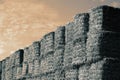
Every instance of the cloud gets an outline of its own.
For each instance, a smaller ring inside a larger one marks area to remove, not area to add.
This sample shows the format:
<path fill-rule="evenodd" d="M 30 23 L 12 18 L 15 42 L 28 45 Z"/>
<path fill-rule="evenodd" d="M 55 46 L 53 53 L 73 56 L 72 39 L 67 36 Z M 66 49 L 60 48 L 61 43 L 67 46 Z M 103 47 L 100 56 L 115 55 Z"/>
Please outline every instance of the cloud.
<path fill-rule="evenodd" d="M 59 17 L 59 16 L 56 10 L 55 10 L 49 6 L 40 2 L 37 0 L 6 0 L 1 4 L 0 5 L 0 38 L 0 42 L 4 43 L 6 43 L 1 45 L 4 47 L 0 47 L 0 53 L 2 57 L 0 57 L 0 59 L 4 59 L 3 58 L 10 55 L 11 51 L 13 52 L 14 51 L 18 49 L 18 48 L 22 48 L 27 45 L 32 43 L 35 40 L 37 40 L 41 38 L 44 34 L 53 30 L 59 23 L 59 21 L 57 20 Z"/>

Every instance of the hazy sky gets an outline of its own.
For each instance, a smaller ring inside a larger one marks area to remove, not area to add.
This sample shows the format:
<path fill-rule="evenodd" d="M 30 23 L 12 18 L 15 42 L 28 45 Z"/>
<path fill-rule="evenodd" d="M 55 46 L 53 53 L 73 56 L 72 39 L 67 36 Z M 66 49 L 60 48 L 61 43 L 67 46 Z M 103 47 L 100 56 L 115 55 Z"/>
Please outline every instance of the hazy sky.
<path fill-rule="evenodd" d="M 74 15 L 78 13 L 81 13 L 86 12 L 90 9 L 97 6 L 107 4 L 107 5 L 111 5 L 116 7 L 120 7 L 120 0 L 0 0 L 0 60 L 8 56 L 18 49 L 20 48 L 24 48 L 26 46 L 30 45 L 33 41 L 41 39 L 43 35 L 56 29 L 59 25 L 63 25 L 68 22 L 72 20 Z"/>

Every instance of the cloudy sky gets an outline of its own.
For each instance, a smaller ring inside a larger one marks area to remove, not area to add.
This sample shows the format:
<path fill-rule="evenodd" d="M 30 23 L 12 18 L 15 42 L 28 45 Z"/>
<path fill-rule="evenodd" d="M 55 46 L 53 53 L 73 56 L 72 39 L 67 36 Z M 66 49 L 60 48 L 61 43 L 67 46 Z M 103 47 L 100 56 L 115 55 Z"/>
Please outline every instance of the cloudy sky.
<path fill-rule="evenodd" d="M 18 49 L 30 45 L 33 41 L 41 39 L 43 35 L 56 29 L 59 25 L 63 25 L 72 20 L 74 15 L 78 13 L 81 13 L 86 12 L 91 8 L 101 5 L 106 5 L 104 4 L 111 5 L 116 7 L 120 7 L 120 0 L 0 0 L 0 60 L 1 60 L 8 56 Z"/>

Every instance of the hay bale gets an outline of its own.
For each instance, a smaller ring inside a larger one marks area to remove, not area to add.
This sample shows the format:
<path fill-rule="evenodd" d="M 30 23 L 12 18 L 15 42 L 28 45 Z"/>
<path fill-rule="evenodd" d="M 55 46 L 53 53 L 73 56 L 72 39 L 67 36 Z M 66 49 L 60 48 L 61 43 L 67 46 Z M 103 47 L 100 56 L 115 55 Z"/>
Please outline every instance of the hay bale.
<path fill-rule="evenodd" d="M 48 80 L 47 77 L 47 75 L 43 75 L 42 77 L 41 75 L 41 80 Z"/>
<path fill-rule="evenodd" d="M 89 71 L 90 65 L 88 64 L 86 64 L 81 66 L 80 65 L 78 73 L 79 75 L 78 76 L 79 80 L 89 80 Z"/>
<path fill-rule="evenodd" d="M 70 44 L 70 41 L 68 45 L 68 42 L 65 46 L 64 59 L 64 67 L 68 67 L 72 65 L 73 54 L 72 56 L 73 52 L 73 46 L 72 41 Z"/>
<path fill-rule="evenodd" d="M 53 72 L 55 70 L 54 67 L 54 55 L 53 54 L 49 54 L 45 57 L 47 58 L 43 58 L 41 61 L 41 63 L 40 67 L 41 71 L 39 72 L 45 73 L 49 72 Z"/>
<path fill-rule="evenodd" d="M 15 80 L 16 80 L 16 75 L 17 77 L 16 73 L 17 75 L 17 68 L 15 67 L 12 68 L 12 74 L 11 72 L 12 76 L 12 79 Z"/>
<path fill-rule="evenodd" d="M 55 70 L 57 70 L 64 67 L 64 49 L 59 49 L 55 51 L 54 56 L 54 66 Z"/>
<path fill-rule="evenodd" d="M 65 70 L 63 69 L 58 69 L 60 70 L 56 70 L 55 73 L 55 80 L 65 80 Z"/>
<path fill-rule="evenodd" d="M 75 40 L 74 39 L 73 46 L 73 55 L 72 53 L 73 57 L 72 64 L 74 65 L 78 65 L 82 64 L 86 62 L 86 54 L 87 56 L 86 51 L 86 37 L 82 37 L 80 38 L 79 38 Z"/>
<path fill-rule="evenodd" d="M 23 59 L 24 51 L 21 49 L 19 49 L 19 50 L 15 52 L 15 66 L 19 65 L 23 63 Z"/>
<path fill-rule="evenodd" d="M 90 23 L 89 21 L 90 25 L 90 32 L 95 33 L 102 30 L 109 31 L 119 32 L 120 30 L 119 25 L 120 25 L 119 21 L 120 21 L 119 13 L 120 15 L 120 9 L 107 6 L 99 6 L 101 7 L 94 8 L 90 10 Z"/>
<path fill-rule="evenodd" d="M 28 62 L 29 60 L 28 56 L 30 55 L 29 52 L 29 47 L 25 47 L 24 50 L 24 62 Z"/>
<path fill-rule="evenodd" d="M 103 59 L 95 63 L 92 63 L 90 68 L 89 71 L 89 79 L 92 80 L 101 80 L 99 79 L 108 80 L 120 80 L 120 73 L 119 75 L 120 71 L 120 60 L 119 59 L 111 58 L 103 58 Z"/>
<path fill-rule="evenodd" d="M 82 14 L 77 14 L 75 17 L 74 23 L 75 25 L 73 28 L 73 54 L 74 52 L 73 57 L 72 64 L 77 65 L 84 63 L 85 63 L 86 57 L 86 51 L 85 53 L 86 49 L 86 42 L 88 29 L 89 22 L 88 24 L 89 18 L 89 14 L 88 13 L 84 13 Z"/>
<path fill-rule="evenodd" d="M 55 80 L 55 74 L 53 73 L 48 73 L 47 76 L 47 80 Z"/>
<path fill-rule="evenodd" d="M 30 80 L 40 80 L 42 79 L 38 76 L 35 77 Z"/>
<path fill-rule="evenodd" d="M 66 37 L 65 42 L 66 44 L 72 41 L 73 39 L 73 28 L 75 24 L 73 23 L 75 22 L 71 22 L 67 24 L 66 23 L 65 35 L 65 39 Z"/>
<path fill-rule="evenodd" d="M 106 32 L 100 32 L 102 33 L 94 34 L 87 34 L 89 35 L 86 47 L 87 48 L 86 52 L 87 52 L 88 61 L 93 62 L 94 62 L 102 57 L 107 57 L 120 58 L 120 53 L 119 55 L 120 51 L 119 49 L 120 47 L 120 42 L 119 44 L 120 38 L 120 34 L 116 33 Z"/>
<path fill-rule="evenodd" d="M 33 53 L 34 55 L 33 51 L 34 53 L 33 45 L 30 45 L 28 51 L 29 49 L 28 61 L 31 62 L 33 61 L 35 57 L 33 57 Z"/>
<path fill-rule="evenodd" d="M 34 73 L 32 74 L 36 75 L 39 75 L 40 73 L 40 60 L 39 59 L 35 59 L 34 62 Z"/>
<path fill-rule="evenodd" d="M 44 54 L 45 42 L 45 41 L 44 37 L 43 37 L 40 42 L 41 42 L 40 44 L 41 46 L 40 48 L 41 54 L 42 57 Z"/>
<path fill-rule="evenodd" d="M 74 23 L 72 21 L 70 24 L 69 22 L 66 26 L 65 34 L 66 38 L 65 41 L 66 45 L 65 46 L 64 59 L 64 67 L 67 67 L 72 65 L 72 61 L 73 55 L 72 56 L 73 50 L 73 31 Z"/>
<path fill-rule="evenodd" d="M 9 80 L 9 71 L 5 71 L 5 80 Z"/>
<path fill-rule="evenodd" d="M 28 74 L 28 63 L 26 62 L 23 63 L 22 72 L 22 76 L 24 76 Z"/>
<path fill-rule="evenodd" d="M 11 72 L 12 74 L 12 69 L 7 70 L 9 71 L 8 75 L 9 73 L 9 77 L 8 80 L 12 80 L 13 79 L 12 76 Z"/>
<path fill-rule="evenodd" d="M 88 25 L 89 27 L 89 14 L 87 13 L 83 13 L 81 14 L 77 14 L 74 19 L 74 23 L 73 32 L 73 36 L 74 38 L 72 39 L 76 40 L 77 39 L 85 36 L 86 38 L 87 34 L 88 30 L 89 30 Z"/>
<path fill-rule="evenodd" d="M 54 53 L 54 57 L 63 56 L 64 56 L 64 50 L 66 49 L 62 48 L 64 49 L 56 49 Z"/>
<path fill-rule="evenodd" d="M 10 57 L 8 57 L 4 60 L 7 60 L 5 62 L 6 68 L 5 69 L 6 71 L 10 69 L 10 64 L 9 63 Z"/>
<path fill-rule="evenodd" d="M 33 42 L 32 46 L 32 50 L 30 50 L 32 54 L 33 59 L 35 59 L 39 57 L 40 55 L 40 42 L 38 41 L 34 41 L 36 42 Z"/>
<path fill-rule="evenodd" d="M 54 48 L 55 46 L 54 58 L 54 62 L 55 70 L 57 70 L 62 69 L 64 64 L 63 63 L 64 59 L 64 55 L 65 41 L 65 26 L 60 26 L 55 32 L 55 44 Z"/>
<path fill-rule="evenodd" d="M 65 80 L 78 80 L 78 69 L 76 68 L 72 68 L 68 69 L 65 69 Z"/>
<path fill-rule="evenodd" d="M 47 64 L 47 72 L 53 72 L 55 70 L 54 67 L 54 55 L 50 54 L 49 55 L 48 54 L 46 58 Z"/>
<path fill-rule="evenodd" d="M 40 69 L 41 74 L 42 73 L 46 73 L 47 71 L 47 62 L 46 58 L 44 58 L 41 60 Z"/>
<path fill-rule="evenodd" d="M 16 79 L 20 79 L 22 76 L 22 65 L 21 65 L 17 66 L 17 68 Z"/>
<path fill-rule="evenodd" d="M 44 56 L 47 54 L 55 52 L 54 51 L 54 32 L 53 32 L 46 34 L 41 41 L 41 55 L 45 55 Z"/>
<path fill-rule="evenodd" d="M 57 29 L 55 32 L 55 49 L 57 49 L 64 48 L 65 42 L 65 26 L 61 26 L 58 28 Z"/>
<path fill-rule="evenodd" d="M 9 65 L 10 63 L 10 68 L 14 67 L 15 65 L 15 54 L 14 52 L 11 56 L 10 54 L 10 60 Z"/>
<path fill-rule="evenodd" d="M 34 65 L 33 61 L 32 61 L 28 63 L 28 74 L 31 76 L 33 73 L 34 69 Z"/>

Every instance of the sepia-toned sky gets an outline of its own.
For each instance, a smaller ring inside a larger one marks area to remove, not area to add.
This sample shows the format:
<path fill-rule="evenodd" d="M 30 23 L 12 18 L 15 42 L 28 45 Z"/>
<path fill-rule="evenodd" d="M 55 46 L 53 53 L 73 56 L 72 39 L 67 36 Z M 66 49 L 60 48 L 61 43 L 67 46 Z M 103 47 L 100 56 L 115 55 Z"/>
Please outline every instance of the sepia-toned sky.
<path fill-rule="evenodd" d="M 41 39 L 43 35 L 56 29 L 59 25 L 63 25 L 72 20 L 74 15 L 78 13 L 81 13 L 86 12 L 91 8 L 101 5 L 108 4 L 106 5 L 111 5 L 116 7 L 120 7 L 120 0 L 0 0 L 0 60 L 1 60 L 8 56 L 18 49 L 20 48 L 24 48 L 26 46 L 30 45 L 33 41 Z"/>

